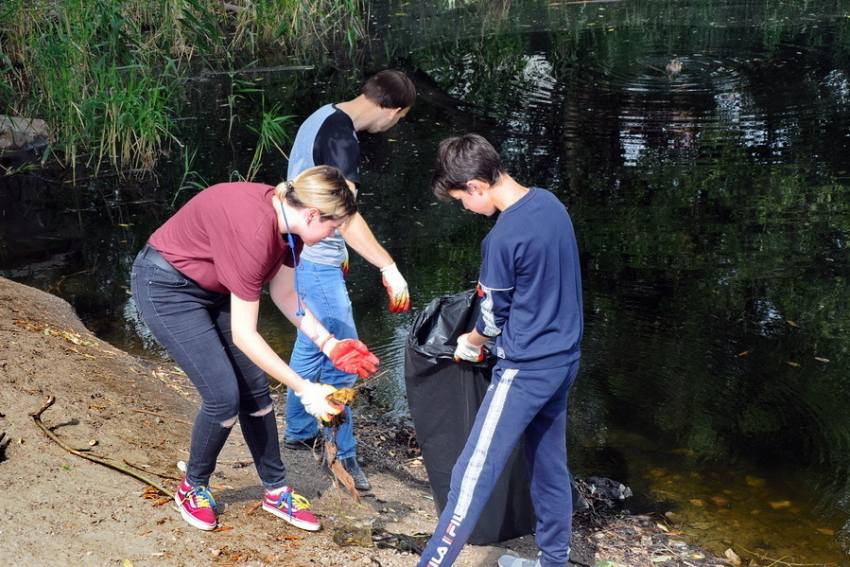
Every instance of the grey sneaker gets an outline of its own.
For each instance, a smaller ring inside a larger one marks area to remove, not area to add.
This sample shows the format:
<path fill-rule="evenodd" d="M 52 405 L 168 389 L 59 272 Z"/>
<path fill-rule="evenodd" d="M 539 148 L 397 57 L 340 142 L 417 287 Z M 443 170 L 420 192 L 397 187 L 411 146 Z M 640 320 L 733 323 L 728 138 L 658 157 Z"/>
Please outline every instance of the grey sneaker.
<path fill-rule="evenodd" d="M 540 567 L 540 562 L 539 558 L 533 559 L 525 559 L 509 555 L 503 555 L 498 560 L 498 567 Z"/>
<path fill-rule="evenodd" d="M 341 459 L 343 466 L 353 479 L 356 490 L 366 491 L 371 489 L 372 487 L 371 483 L 361 469 L 356 457 L 356 456 Z"/>

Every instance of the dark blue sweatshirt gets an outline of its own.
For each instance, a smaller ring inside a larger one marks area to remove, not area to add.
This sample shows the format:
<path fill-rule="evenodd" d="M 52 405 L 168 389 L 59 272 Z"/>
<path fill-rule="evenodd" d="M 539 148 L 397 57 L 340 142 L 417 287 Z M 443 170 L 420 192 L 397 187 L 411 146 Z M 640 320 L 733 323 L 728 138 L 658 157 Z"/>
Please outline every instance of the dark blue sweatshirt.
<path fill-rule="evenodd" d="M 479 291 L 483 296 L 481 315 L 476 324 L 476 331 L 488 337 L 495 337 L 494 354 L 516 368 L 541 369 L 561 366 L 578 358 L 583 330 L 581 276 L 577 245 L 571 220 L 565 206 L 548 190 L 532 187 L 526 195 L 501 213 L 494 227 L 482 242 L 482 264 L 479 281 Z"/>

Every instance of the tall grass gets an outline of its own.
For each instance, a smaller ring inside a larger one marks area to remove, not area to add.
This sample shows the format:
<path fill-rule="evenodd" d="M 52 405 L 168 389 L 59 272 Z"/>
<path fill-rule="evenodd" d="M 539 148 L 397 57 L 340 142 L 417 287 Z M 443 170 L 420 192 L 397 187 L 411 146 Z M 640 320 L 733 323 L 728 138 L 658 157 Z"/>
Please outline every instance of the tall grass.
<path fill-rule="evenodd" d="M 296 58 L 319 52 L 331 42 L 363 37 L 360 0 L 232 0 L 227 3 L 189 0 L 5 0 L 0 3 L 0 113 L 45 118 L 57 140 L 53 149 L 64 165 L 75 168 L 83 166 L 96 172 L 107 167 L 126 173 L 148 172 L 172 145 L 177 145 L 174 122 L 187 88 L 184 78 L 198 64 L 214 67 L 277 49 Z M 263 120 L 270 128 L 276 123 Z"/>
<path fill-rule="evenodd" d="M 281 114 L 281 105 L 276 105 L 269 111 L 265 111 L 265 100 L 263 100 L 263 119 L 259 129 L 249 126 L 247 127 L 256 133 L 258 137 L 253 158 L 246 176 L 246 181 L 252 181 L 259 171 L 263 154 L 272 147 L 276 148 L 279 153 L 288 158 L 277 142 L 291 138 L 286 128 L 292 123 L 294 116 Z"/>

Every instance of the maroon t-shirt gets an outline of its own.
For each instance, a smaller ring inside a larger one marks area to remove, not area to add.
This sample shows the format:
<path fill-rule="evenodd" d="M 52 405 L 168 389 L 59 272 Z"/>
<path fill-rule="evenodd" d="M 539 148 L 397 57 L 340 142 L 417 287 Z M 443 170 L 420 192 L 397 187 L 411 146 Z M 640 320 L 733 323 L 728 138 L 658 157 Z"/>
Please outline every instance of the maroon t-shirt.
<path fill-rule="evenodd" d="M 214 185 L 201 191 L 150 236 L 149 244 L 179 271 L 196 282 L 204 289 L 225 294 L 233 294 L 245 301 L 259 301 L 262 287 L 276 275 L 283 264 L 294 268 L 295 258 L 284 236 L 279 231 L 277 216 L 272 199 L 275 187 L 256 183 L 235 182 Z M 297 235 L 293 235 L 297 254 L 304 244 Z"/>

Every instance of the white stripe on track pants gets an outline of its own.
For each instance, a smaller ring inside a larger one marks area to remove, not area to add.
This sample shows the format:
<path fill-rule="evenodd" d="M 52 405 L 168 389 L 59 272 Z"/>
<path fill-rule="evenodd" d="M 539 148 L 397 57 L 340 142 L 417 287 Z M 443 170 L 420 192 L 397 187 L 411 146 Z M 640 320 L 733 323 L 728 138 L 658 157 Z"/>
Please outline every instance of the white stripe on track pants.
<path fill-rule="evenodd" d="M 566 450 L 567 399 L 579 367 L 577 360 L 564 367 L 541 370 L 521 370 L 504 368 L 501 362 L 494 368 L 491 382 L 466 444 L 453 469 L 447 502 L 433 535 L 421 557 L 417 567 L 448 567 L 453 564 L 476 524 L 516 443 L 525 433 L 525 455 L 529 470 L 532 502 L 537 516 L 536 541 L 542 552 L 541 563 L 544 567 L 563 567 L 568 559 L 571 533 L 572 501 Z"/>

